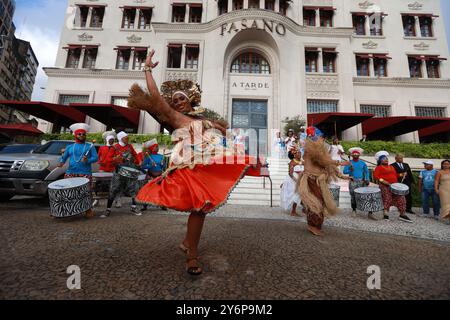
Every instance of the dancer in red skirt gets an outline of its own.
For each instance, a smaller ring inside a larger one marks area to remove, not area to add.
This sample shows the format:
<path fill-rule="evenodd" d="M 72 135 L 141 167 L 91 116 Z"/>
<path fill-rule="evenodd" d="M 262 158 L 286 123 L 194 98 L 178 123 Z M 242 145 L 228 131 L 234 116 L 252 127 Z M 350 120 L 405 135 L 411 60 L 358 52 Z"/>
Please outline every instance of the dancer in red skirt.
<path fill-rule="evenodd" d="M 257 175 L 256 160 L 245 155 L 237 154 L 232 146 L 224 147 L 223 140 L 228 125 L 223 121 L 210 121 L 201 116 L 202 109 L 193 109 L 201 103 L 201 92 L 199 87 L 191 81 L 186 80 L 178 81 L 170 81 L 163 83 L 160 93 L 151 72 L 159 64 L 153 62 L 154 50 L 152 50 L 146 61 L 145 72 L 149 93 L 144 92 L 136 83 L 130 90 L 129 107 L 147 111 L 164 127 L 172 133 L 172 140 L 174 144 L 168 170 L 160 177 L 153 180 L 142 188 L 136 197 L 139 202 L 190 213 L 187 226 L 186 237 L 179 247 L 187 256 L 186 271 L 192 275 L 198 275 L 203 272 L 198 260 L 198 247 L 204 222 L 205 215 L 214 211 L 226 202 L 232 190 L 244 175 Z"/>

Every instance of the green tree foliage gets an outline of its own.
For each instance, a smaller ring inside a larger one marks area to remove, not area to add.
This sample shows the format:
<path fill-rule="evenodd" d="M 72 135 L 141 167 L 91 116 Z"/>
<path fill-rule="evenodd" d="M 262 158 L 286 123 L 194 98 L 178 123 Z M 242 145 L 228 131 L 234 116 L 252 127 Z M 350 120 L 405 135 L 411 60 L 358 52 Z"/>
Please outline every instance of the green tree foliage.
<path fill-rule="evenodd" d="M 291 118 L 287 117 L 282 121 L 285 125 L 283 129 L 283 134 L 286 135 L 290 129 L 293 129 L 296 134 L 299 132 L 301 127 L 306 125 L 306 121 L 299 115 L 296 116 Z"/>

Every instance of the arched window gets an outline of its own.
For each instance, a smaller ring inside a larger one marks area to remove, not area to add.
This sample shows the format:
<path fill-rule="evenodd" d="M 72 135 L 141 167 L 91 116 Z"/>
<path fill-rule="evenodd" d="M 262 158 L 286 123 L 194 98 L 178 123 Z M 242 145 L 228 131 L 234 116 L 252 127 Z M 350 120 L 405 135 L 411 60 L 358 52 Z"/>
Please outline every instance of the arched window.
<path fill-rule="evenodd" d="M 270 66 L 267 60 L 263 58 L 260 54 L 252 52 L 247 52 L 238 56 L 233 62 L 231 68 L 231 73 L 242 73 L 263 74 L 270 74 Z"/>

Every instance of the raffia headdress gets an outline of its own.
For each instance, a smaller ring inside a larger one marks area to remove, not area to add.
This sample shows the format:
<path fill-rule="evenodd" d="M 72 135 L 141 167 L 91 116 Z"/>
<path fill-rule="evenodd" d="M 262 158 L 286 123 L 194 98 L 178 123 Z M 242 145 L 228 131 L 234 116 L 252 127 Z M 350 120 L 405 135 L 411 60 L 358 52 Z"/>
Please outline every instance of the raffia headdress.
<path fill-rule="evenodd" d="M 193 107 L 199 106 L 201 102 L 201 96 L 202 92 L 199 85 L 190 80 L 180 80 L 176 81 L 167 81 L 162 84 L 161 89 L 161 93 L 163 97 L 169 105 L 171 105 L 173 96 L 177 91 L 181 91 L 185 93 L 189 99 Z"/>

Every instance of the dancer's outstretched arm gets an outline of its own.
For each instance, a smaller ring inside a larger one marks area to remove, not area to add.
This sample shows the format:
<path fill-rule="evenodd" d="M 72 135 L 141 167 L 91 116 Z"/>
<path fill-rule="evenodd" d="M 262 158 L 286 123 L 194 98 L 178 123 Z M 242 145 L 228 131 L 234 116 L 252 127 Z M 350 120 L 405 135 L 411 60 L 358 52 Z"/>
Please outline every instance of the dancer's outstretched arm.
<path fill-rule="evenodd" d="M 145 72 L 146 76 L 147 85 L 150 95 L 144 92 L 137 84 L 133 85 L 130 91 L 130 97 L 128 103 L 129 107 L 147 111 L 161 124 L 166 124 L 175 129 L 183 127 L 193 121 L 190 117 L 186 116 L 170 107 L 168 103 L 163 99 L 160 93 L 152 74 L 151 70 Z M 152 49 L 146 61 L 146 66 L 148 66 L 152 69 L 156 67 L 160 62 L 153 63 L 152 59 L 155 53 Z"/>

